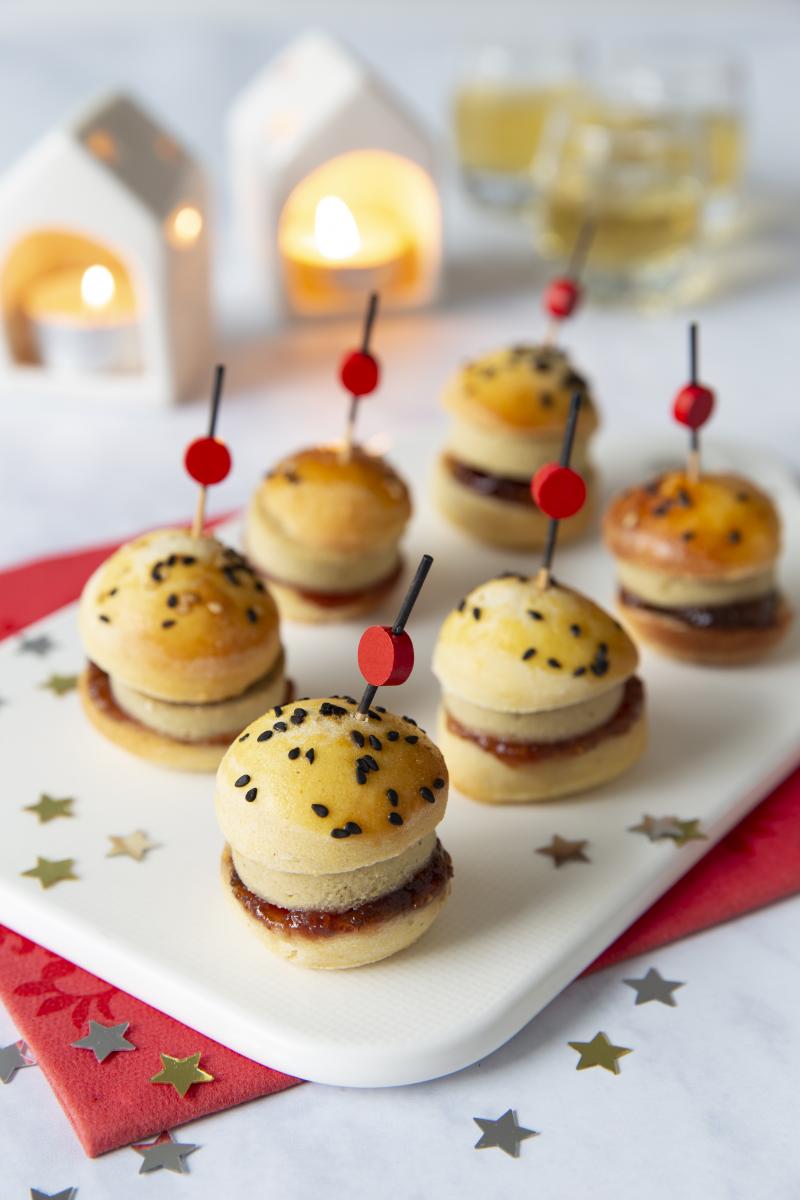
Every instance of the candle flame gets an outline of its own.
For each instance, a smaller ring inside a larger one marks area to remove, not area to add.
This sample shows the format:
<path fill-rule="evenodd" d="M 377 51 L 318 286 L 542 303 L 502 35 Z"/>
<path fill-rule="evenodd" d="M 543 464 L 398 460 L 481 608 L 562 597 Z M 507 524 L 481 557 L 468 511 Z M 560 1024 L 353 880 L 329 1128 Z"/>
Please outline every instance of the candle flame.
<path fill-rule="evenodd" d="M 345 260 L 356 254 L 361 247 L 361 238 L 355 217 L 345 202 L 339 196 L 329 195 L 320 199 L 315 209 L 314 240 L 321 255 L 329 260 Z"/>
<path fill-rule="evenodd" d="M 90 308 L 99 309 L 106 307 L 113 298 L 116 286 L 112 272 L 106 266 L 95 264 L 86 269 L 82 275 L 80 287 L 82 301 Z"/>

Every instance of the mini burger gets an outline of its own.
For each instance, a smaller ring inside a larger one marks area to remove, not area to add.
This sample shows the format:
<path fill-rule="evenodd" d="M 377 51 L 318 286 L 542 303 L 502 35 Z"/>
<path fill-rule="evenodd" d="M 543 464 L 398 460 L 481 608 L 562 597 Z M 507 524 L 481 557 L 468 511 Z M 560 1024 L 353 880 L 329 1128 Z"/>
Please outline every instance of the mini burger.
<path fill-rule="evenodd" d="M 572 398 L 578 391 L 583 399 L 573 450 L 573 466 L 586 480 L 588 495 L 583 510 L 562 523 L 561 542 L 576 539 L 584 530 L 592 513 L 594 482 L 588 459 L 589 443 L 599 421 L 587 381 L 572 368 L 564 351 L 555 346 L 518 345 L 491 353 L 466 365 L 448 382 L 443 401 L 453 418 L 444 451 L 438 459 L 434 480 L 435 499 L 440 510 L 451 522 L 478 540 L 492 545 L 532 549 L 545 545 L 549 518 L 535 506 L 530 489 L 531 478 L 542 465 L 558 457 Z"/>
<path fill-rule="evenodd" d="M 685 470 L 675 470 L 622 492 L 610 505 L 603 522 L 604 538 L 617 563 L 620 613 L 638 636 L 669 656 L 709 665 L 743 662 L 761 656 L 785 635 L 791 620 L 790 608 L 778 585 L 775 568 L 780 552 L 780 518 L 770 498 L 750 481 L 734 474 L 703 474 L 693 479 Z"/>
<path fill-rule="evenodd" d="M 288 693 L 276 606 L 267 588 L 242 556 L 211 536 L 194 536 L 178 528 L 152 532 L 121 547 L 96 570 L 83 589 L 79 610 L 80 633 L 89 662 L 79 682 L 84 709 L 95 727 L 117 745 L 165 766 L 194 771 L 215 771 L 231 739 L 269 705 L 285 702 Z"/>
<path fill-rule="evenodd" d="M 584 790 L 611 780 L 632 765 L 644 750 L 646 733 L 644 688 L 636 673 L 638 658 L 636 647 L 618 622 L 587 597 L 553 581 L 544 589 L 525 575 L 506 575 L 475 588 L 444 621 L 435 650 L 433 668 L 442 688 L 438 737 L 455 786 L 470 797 L 487 803 L 539 801 Z"/>
<path fill-rule="evenodd" d="M 431 926 L 447 898 L 452 870 L 450 858 L 437 839 L 436 829 L 445 812 L 449 777 L 440 751 L 411 718 L 398 716 L 377 706 L 360 716 L 354 698 L 334 696 L 274 708 L 251 724 L 228 749 L 217 773 L 216 812 L 226 843 L 222 858 L 223 888 L 238 913 L 269 948 L 300 966 L 329 969 L 359 966 L 380 960 L 409 946 Z"/>
<path fill-rule="evenodd" d="M 401 572 L 400 540 L 412 513 L 408 487 L 387 461 L 355 445 L 349 450 L 333 447 L 316 447 L 300 451 L 279 462 L 267 475 L 251 498 L 246 525 L 246 546 L 251 561 L 269 585 L 284 618 L 305 622 L 328 622 L 345 620 L 374 608 L 391 591 Z"/>

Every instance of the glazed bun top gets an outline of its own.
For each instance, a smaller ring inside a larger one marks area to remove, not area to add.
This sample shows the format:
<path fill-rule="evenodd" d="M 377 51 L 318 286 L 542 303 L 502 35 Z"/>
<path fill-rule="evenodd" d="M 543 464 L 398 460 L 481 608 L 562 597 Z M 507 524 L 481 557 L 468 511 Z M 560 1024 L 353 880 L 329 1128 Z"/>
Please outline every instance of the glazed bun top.
<path fill-rule="evenodd" d="M 583 702 L 628 679 L 639 663 L 636 647 L 621 625 L 588 597 L 554 582 L 544 591 L 530 577 L 508 574 L 477 586 L 444 621 L 434 653 L 433 669 L 444 690 L 478 706 L 501 712 L 538 712 Z"/>
<path fill-rule="evenodd" d="M 177 702 L 204 703 L 236 696 L 269 671 L 280 652 L 277 608 L 269 592 L 239 553 L 210 536 L 195 537 L 181 529 L 166 529 L 150 533 L 122 546 L 96 570 L 84 587 L 79 606 L 79 630 L 88 657 L 102 669 L 130 687 L 151 696 Z"/>
<path fill-rule="evenodd" d="M 275 708 L 250 725 L 228 750 L 217 773 L 216 812 L 224 836 L 237 853 L 273 869 L 317 875 L 348 871 L 398 855 L 434 829 L 445 813 L 449 777 L 440 751 L 412 719 L 374 708 L 367 719 L 356 716 L 357 703 L 352 697 L 312 699 Z"/>
<path fill-rule="evenodd" d="M 491 427 L 532 434 L 560 436 L 565 426 L 572 396 L 579 389 L 583 398 L 578 427 L 578 435 L 589 435 L 598 425 L 597 411 L 586 380 L 571 367 L 564 351 L 557 347 L 526 344 L 494 351 L 468 363 L 452 377 L 444 392 L 444 405 L 457 415 Z"/>
<path fill-rule="evenodd" d="M 648 568 L 670 572 L 680 576 L 733 578 L 759 572 L 773 564 L 780 552 L 780 518 L 770 498 L 746 478 L 732 474 L 703 474 L 693 483 L 684 470 L 675 470 L 623 492 L 613 500 L 605 515 L 603 525 L 604 537 L 612 553 L 618 558 Z"/>
<path fill-rule="evenodd" d="M 386 460 L 355 445 L 348 458 L 339 447 L 315 447 L 300 451 L 280 461 L 261 483 L 255 498 L 257 505 L 288 539 L 313 549 L 345 554 L 378 549 L 399 540 L 411 514 L 410 496 L 406 484 Z"/>

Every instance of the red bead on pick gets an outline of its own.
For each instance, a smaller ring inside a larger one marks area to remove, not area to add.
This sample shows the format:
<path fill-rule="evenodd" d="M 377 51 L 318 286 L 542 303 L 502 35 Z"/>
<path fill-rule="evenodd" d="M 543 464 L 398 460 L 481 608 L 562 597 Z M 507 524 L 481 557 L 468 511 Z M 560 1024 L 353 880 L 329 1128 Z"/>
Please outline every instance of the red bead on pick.
<path fill-rule="evenodd" d="M 700 384 L 690 383 L 681 389 L 676 396 L 673 403 L 673 415 L 678 422 L 694 430 L 699 429 L 707 422 L 713 410 L 715 397 L 712 390 Z"/>
<path fill-rule="evenodd" d="M 380 369 L 378 361 L 372 354 L 357 350 L 347 353 L 340 364 L 340 379 L 344 388 L 354 396 L 364 396 L 374 391 L 378 386 L 380 375 Z"/>
<path fill-rule="evenodd" d="M 205 487 L 219 483 L 227 477 L 232 465 L 231 455 L 225 443 L 214 437 L 204 436 L 193 440 L 186 449 L 184 463 L 187 472 L 195 481 Z"/>
<path fill-rule="evenodd" d="M 412 672 L 414 664 L 414 651 L 412 642 L 407 632 L 394 633 L 390 626 L 371 626 L 363 634 L 358 645 L 358 665 L 361 673 L 367 683 L 375 687 L 400 685 L 408 679 Z"/>
<path fill-rule="evenodd" d="M 532 480 L 531 490 L 534 501 L 540 510 L 553 520 L 559 520 L 573 516 L 582 509 L 586 496 L 586 485 L 581 475 L 569 467 L 550 462 L 539 469 Z"/>
<path fill-rule="evenodd" d="M 553 279 L 548 286 L 544 295 L 544 305 L 547 312 L 554 317 L 562 319 L 571 315 L 578 306 L 582 298 L 582 290 L 579 283 L 575 280 L 567 277 Z"/>

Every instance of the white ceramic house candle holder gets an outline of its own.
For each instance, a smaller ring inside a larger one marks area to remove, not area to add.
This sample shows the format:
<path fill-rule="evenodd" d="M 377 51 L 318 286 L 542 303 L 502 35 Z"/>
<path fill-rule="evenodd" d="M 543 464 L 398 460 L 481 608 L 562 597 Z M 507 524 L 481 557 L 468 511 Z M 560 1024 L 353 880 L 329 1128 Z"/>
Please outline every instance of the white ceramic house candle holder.
<path fill-rule="evenodd" d="M 0 184 L 0 386 L 14 390 L 157 404 L 177 401 L 208 376 L 211 352 L 207 186 L 201 170 L 176 140 L 126 96 L 112 96 L 95 103 L 73 120 L 47 134 L 6 175 Z"/>
<path fill-rule="evenodd" d="M 382 308 L 414 307 L 429 302 L 437 291 L 441 266 L 441 207 L 435 178 L 433 142 L 388 89 L 349 51 L 326 34 L 306 33 L 281 53 L 240 95 L 229 114 L 229 136 L 235 218 L 247 257 L 257 268 L 259 289 L 270 310 L 310 314 L 361 311 L 366 291 L 380 290 Z"/>

